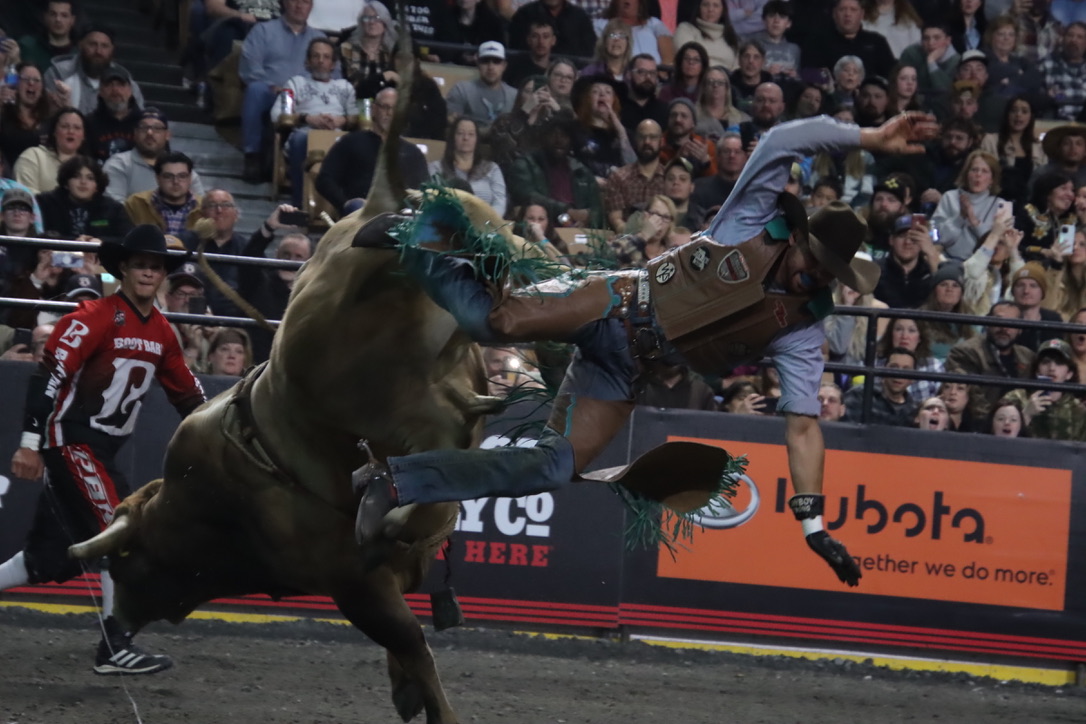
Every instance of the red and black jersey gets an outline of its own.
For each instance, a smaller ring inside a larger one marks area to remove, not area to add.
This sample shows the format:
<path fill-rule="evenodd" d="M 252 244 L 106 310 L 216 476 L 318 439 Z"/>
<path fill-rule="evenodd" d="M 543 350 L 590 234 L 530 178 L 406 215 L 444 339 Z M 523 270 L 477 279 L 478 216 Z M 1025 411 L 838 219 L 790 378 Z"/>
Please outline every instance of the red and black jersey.
<path fill-rule="evenodd" d="M 105 298 L 81 303 L 77 310 L 59 319 L 44 349 L 44 358 L 28 393 L 23 433 L 42 436 L 40 448 L 50 448 L 101 437 L 125 438 L 133 431 L 142 402 L 154 379 L 158 379 L 171 403 L 184 417 L 206 399 L 201 385 L 187 367 L 177 339 L 169 323 L 156 308 L 145 318 L 122 293 L 118 293 Z"/>

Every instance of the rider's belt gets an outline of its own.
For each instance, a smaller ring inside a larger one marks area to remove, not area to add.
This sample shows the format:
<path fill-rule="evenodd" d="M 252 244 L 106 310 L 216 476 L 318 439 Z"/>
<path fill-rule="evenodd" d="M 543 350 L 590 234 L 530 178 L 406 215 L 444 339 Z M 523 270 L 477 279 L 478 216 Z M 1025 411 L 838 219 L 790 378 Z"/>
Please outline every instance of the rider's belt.
<path fill-rule="evenodd" d="M 650 287 L 647 270 L 641 270 L 634 273 L 626 273 L 614 279 L 612 285 L 613 292 L 620 297 L 621 302 L 613 308 L 610 317 L 622 319 L 626 329 L 631 348 L 636 357 L 648 360 L 658 359 L 664 355 L 664 342 L 654 322 Z"/>

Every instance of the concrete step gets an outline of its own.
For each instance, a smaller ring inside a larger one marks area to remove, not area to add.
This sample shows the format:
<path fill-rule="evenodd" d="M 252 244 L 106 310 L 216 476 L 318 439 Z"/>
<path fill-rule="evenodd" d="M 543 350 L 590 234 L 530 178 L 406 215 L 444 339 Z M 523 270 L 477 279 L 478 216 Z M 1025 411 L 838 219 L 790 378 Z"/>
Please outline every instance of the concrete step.
<path fill-rule="evenodd" d="M 182 77 L 182 69 L 174 64 L 165 64 L 157 62 L 150 62 L 145 60 L 133 59 L 124 60 L 118 57 L 118 62 L 129 71 L 142 87 L 145 83 L 153 83 L 180 86 Z"/>
<path fill-rule="evenodd" d="M 196 108 L 196 98 L 193 90 L 185 88 L 179 85 L 172 85 L 149 82 L 139 82 L 147 104 L 155 104 L 168 103 L 180 105 L 191 105 Z"/>
<path fill-rule="evenodd" d="M 175 122 L 171 121 L 170 126 L 171 136 L 176 139 L 181 138 L 214 141 L 218 141 L 225 144 L 226 146 L 230 146 L 217 131 L 214 126 L 209 123 Z"/>
<path fill-rule="evenodd" d="M 217 188 L 229 191 L 238 201 L 243 199 L 255 202 L 270 203 L 274 208 L 275 202 L 270 197 L 271 183 L 250 184 L 243 181 L 240 174 L 224 173 L 210 168 L 205 174 L 204 167 L 196 164 L 206 188 Z"/>
<path fill-rule="evenodd" d="M 181 121 L 193 123 L 211 123 L 211 118 L 207 113 L 195 105 L 194 100 L 184 104 L 179 104 L 166 102 L 160 103 L 153 103 L 148 101 L 146 105 L 152 105 L 160 109 L 170 121 L 171 125 L 176 121 Z"/>

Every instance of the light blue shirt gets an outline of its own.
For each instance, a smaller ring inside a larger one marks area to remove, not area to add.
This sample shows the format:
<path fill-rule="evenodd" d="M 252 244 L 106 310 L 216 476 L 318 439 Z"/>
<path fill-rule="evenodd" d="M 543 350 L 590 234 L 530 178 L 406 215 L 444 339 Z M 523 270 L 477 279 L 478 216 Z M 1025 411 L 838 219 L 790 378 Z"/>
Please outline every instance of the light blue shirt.
<path fill-rule="evenodd" d="M 1049 15 L 1065 28 L 1072 22 L 1086 22 L 1086 0 L 1052 0 L 1049 9 Z"/>
<path fill-rule="evenodd" d="M 324 32 L 308 26 L 299 33 L 294 33 L 282 18 L 258 23 L 251 29 L 244 42 L 239 67 L 239 76 L 247 84 L 261 82 L 281 87 L 291 78 L 297 75 L 308 75 L 305 66 L 307 48 L 312 39 L 326 37 Z M 332 77 L 340 77 L 335 72 Z"/>
<path fill-rule="evenodd" d="M 792 164 L 801 157 L 860 146 L 860 129 L 856 125 L 838 122 L 826 116 L 789 122 L 774 127 L 761 138 L 728 198 L 706 231 L 717 243 L 735 245 L 753 237 L 778 215 L 777 198 L 788 180 Z M 821 407 L 817 397 L 824 365 L 822 350 L 825 334 L 822 321 L 785 328 L 774 338 L 764 352 L 773 360 L 779 374 L 782 394 L 777 409 L 782 412 L 818 416 Z"/>

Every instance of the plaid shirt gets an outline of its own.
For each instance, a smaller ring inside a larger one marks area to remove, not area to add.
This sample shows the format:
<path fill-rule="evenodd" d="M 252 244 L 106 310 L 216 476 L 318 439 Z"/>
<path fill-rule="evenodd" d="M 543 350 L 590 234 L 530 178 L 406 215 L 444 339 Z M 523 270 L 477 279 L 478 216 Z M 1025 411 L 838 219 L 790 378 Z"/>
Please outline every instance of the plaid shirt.
<path fill-rule="evenodd" d="M 580 8 L 586 12 L 591 20 L 595 21 L 604 19 L 604 14 L 610 4 L 609 0 L 571 0 L 571 4 Z M 591 55 L 591 52 L 585 52 L 584 55 Z"/>
<path fill-rule="evenodd" d="M 187 201 L 180 207 L 171 206 L 162 201 L 159 191 L 155 190 L 151 196 L 151 202 L 153 207 L 162 217 L 165 223 L 164 233 L 168 234 L 177 235 L 186 228 L 186 222 L 189 215 L 198 205 L 198 200 L 190 193 Z"/>
<path fill-rule="evenodd" d="M 649 203 L 653 196 L 663 193 L 664 177 L 664 163 L 658 161 L 654 176 L 645 179 L 636 162 L 614 170 L 609 176 L 604 196 L 605 211 L 608 215 L 613 211 L 619 211 L 626 217 L 630 208 Z"/>
<path fill-rule="evenodd" d="M 1045 85 L 1049 92 L 1055 92 L 1059 117 L 1068 120 L 1074 120 L 1086 102 L 1086 61 L 1071 65 L 1061 57 L 1053 55 L 1041 61 L 1040 67 L 1045 79 Z"/>
<path fill-rule="evenodd" d="M 1030 17 L 1029 12 L 1019 14 L 1016 18 L 1019 39 L 1016 52 L 1031 65 L 1036 65 L 1048 58 L 1059 45 L 1059 25 L 1053 20 L 1049 19 L 1039 22 Z"/>

